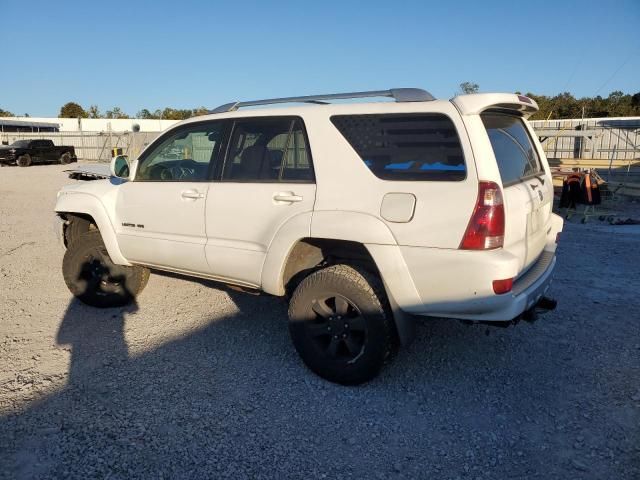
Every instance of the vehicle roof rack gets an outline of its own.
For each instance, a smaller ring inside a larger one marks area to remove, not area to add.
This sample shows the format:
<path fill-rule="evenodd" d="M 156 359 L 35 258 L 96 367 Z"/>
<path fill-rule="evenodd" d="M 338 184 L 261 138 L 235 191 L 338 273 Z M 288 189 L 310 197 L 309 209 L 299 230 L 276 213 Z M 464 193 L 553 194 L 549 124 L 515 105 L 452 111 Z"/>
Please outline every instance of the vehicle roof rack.
<path fill-rule="evenodd" d="M 394 89 L 384 90 L 318 95 L 279 98 L 227 103 L 207 112 L 210 113 L 222 113 L 234 111 L 243 107 L 287 103 L 303 103 L 328 104 L 327 100 L 351 99 L 358 98 L 381 97 L 388 97 L 392 98 L 397 102 L 413 102 L 432 101 L 436 99 L 428 92 L 422 89 L 414 88 L 392 88 Z"/>

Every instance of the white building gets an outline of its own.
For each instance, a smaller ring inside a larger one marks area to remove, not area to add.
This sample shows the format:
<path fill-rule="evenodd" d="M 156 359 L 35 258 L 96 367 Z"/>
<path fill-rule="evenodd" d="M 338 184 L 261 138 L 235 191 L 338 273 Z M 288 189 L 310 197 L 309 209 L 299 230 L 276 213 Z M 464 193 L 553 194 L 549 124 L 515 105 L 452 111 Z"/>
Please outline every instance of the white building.
<path fill-rule="evenodd" d="M 110 131 L 115 132 L 120 132 L 133 131 L 133 127 L 137 124 L 140 132 L 159 132 L 178 122 L 175 120 L 139 119 L 90 119 L 86 118 L 78 119 L 68 118 L 26 117 L 3 117 L 3 120 L 10 120 L 19 123 L 26 122 L 31 123 L 38 122 L 36 123 L 58 124 L 60 132 L 106 132 Z"/>

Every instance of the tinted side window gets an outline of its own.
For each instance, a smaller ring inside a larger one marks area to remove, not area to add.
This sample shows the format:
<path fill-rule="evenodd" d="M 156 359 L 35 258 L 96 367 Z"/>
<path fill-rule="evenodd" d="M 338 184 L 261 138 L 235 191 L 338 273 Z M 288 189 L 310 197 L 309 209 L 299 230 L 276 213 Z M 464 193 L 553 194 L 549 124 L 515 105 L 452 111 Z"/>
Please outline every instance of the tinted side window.
<path fill-rule="evenodd" d="M 222 177 L 226 181 L 250 181 L 273 182 L 313 181 L 313 172 L 302 123 L 299 119 L 283 118 L 266 118 L 239 120 L 235 122 Z"/>
<path fill-rule="evenodd" d="M 442 114 L 420 114 L 416 115 L 398 114 L 376 114 L 374 115 L 350 115 L 332 116 L 332 122 L 374 174 L 379 178 L 388 180 L 415 181 L 427 180 L 458 181 L 466 178 L 466 169 L 463 152 L 456 129 L 450 118 Z"/>
<path fill-rule="evenodd" d="M 216 160 L 222 140 L 224 126 L 224 122 L 207 122 L 182 127 L 172 132 L 147 152 L 140 158 L 135 180 L 140 181 L 204 181 L 208 179 L 210 165 Z"/>
<path fill-rule="evenodd" d="M 301 121 L 297 118 L 294 122 L 291 133 L 289 136 L 285 153 L 281 176 L 281 180 L 285 182 L 290 181 L 301 181 L 314 182 L 314 174 L 305 134 Z"/>
<path fill-rule="evenodd" d="M 543 172 L 538 154 L 526 130 L 522 120 L 518 117 L 495 113 L 489 113 L 480 115 L 486 129 L 497 161 L 503 184 L 513 183 L 521 178 Z"/>

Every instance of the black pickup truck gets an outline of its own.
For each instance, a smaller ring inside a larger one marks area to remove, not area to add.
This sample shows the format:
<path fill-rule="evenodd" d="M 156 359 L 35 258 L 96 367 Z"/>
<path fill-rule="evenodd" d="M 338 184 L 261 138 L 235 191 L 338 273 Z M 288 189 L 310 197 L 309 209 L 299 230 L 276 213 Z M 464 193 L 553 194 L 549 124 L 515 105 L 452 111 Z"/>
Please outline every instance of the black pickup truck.
<path fill-rule="evenodd" d="M 27 167 L 34 163 L 44 163 L 57 162 L 66 164 L 77 161 L 74 146 L 55 146 L 52 140 L 18 140 L 10 145 L 6 145 L 0 146 L 0 164 L 15 164 L 22 167 Z"/>

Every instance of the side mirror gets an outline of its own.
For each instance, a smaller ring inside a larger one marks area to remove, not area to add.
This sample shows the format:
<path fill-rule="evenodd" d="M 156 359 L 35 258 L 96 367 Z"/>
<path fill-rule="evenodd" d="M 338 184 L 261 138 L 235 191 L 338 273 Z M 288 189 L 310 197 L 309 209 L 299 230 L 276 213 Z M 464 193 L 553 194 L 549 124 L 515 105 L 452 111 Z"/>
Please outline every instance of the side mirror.
<path fill-rule="evenodd" d="M 125 179 L 128 179 L 130 174 L 130 168 L 129 163 L 127 157 L 123 155 L 115 156 L 111 161 L 110 168 L 110 172 L 112 176 Z"/>

